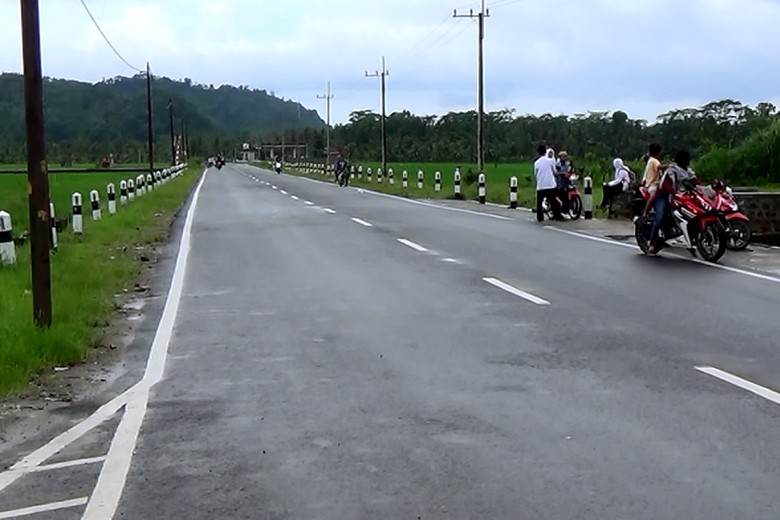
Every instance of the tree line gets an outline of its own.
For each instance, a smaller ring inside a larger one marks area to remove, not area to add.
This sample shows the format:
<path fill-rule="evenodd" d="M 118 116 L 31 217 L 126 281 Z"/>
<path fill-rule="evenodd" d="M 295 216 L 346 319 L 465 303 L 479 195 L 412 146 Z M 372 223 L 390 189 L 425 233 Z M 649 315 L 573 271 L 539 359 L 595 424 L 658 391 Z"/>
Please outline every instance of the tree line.
<path fill-rule="evenodd" d="M 780 118 L 774 104 L 764 102 L 751 107 L 738 101 L 727 99 L 706 104 L 700 107 L 674 110 L 660 115 L 653 122 L 630 118 L 624 111 L 584 113 L 572 115 L 518 115 L 511 109 L 488 112 L 485 118 L 485 163 L 519 162 L 533 159 L 537 144 L 543 142 L 559 150 L 565 149 L 577 160 L 608 170 L 614 156 L 633 162 L 644 155 L 650 142 L 659 142 L 669 155 L 682 148 L 691 150 L 698 170 L 706 167 L 708 176 L 727 177 L 735 182 L 754 181 L 780 182 Z M 475 131 L 477 118 L 476 111 L 452 112 L 442 116 L 416 115 L 405 110 L 388 115 L 386 123 L 388 160 L 392 162 L 449 162 L 476 163 Z M 347 123 L 335 126 L 331 133 L 331 143 L 354 161 L 377 160 L 381 155 L 380 131 L 381 115 L 369 110 L 353 111 Z M 310 130 L 302 135 L 287 130 L 285 137 L 289 140 L 303 137 L 322 158 L 325 144 L 324 131 Z"/>
<path fill-rule="evenodd" d="M 277 97 L 273 92 L 226 85 L 219 86 L 198 84 L 186 78 L 180 81 L 155 76 L 152 81 L 153 127 L 158 160 L 168 160 L 170 153 L 170 127 L 168 103 L 172 99 L 175 133 L 181 133 L 181 122 L 186 121 L 192 153 L 203 154 L 219 151 L 230 152 L 244 141 L 255 141 L 281 130 L 307 127 L 324 128 L 324 123 L 315 110 L 307 109 L 296 102 Z M 103 156 L 112 153 L 118 162 L 145 162 L 147 153 L 147 102 L 145 73 L 133 76 L 109 78 L 93 84 L 79 81 L 44 78 L 44 111 L 48 155 L 52 164 L 71 162 L 96 162 Z M 18 163 L 26 161 L 23 75 L 3 72 L 0 76 L 0 163 Z"/>

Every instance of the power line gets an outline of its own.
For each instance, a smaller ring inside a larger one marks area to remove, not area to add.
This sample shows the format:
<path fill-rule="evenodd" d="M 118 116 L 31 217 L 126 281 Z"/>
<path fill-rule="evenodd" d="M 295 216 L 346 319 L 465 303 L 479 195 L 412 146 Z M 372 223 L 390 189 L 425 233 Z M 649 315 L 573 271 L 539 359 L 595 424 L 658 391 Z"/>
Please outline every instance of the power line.
<path fill-rule="evenodd" d="M 118 51 L 110 41 L 92 14 L 85 2 L 85 0 L 80 0 L 84 8 L 97 29 L 103 38 L 109 46 L 119 59 L 125 63 L 128 67 L 132 69 L 136 72 L 144 72 L 141 68 L 135 67 L 126 60 Z"/>
<path fill-rule="evenodd" d="M 449 20 L 449 16 L 444 19 L 435 26 L 434 29 L 426 33 L 426 35 L 409 47 L 402 53 L 396 56 L 395 57 L 396 61 L 399 61 L 405 58 L 409 55 L 413 53 L 418 47 L 432 36 Z"/>

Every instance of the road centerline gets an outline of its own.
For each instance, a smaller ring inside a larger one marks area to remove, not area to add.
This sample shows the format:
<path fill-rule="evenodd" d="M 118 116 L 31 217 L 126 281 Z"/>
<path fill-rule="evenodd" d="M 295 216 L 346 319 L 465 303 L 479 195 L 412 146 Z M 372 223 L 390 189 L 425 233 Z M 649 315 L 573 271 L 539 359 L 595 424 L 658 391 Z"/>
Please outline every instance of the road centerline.
<path fill-rule="evenodd" d="M 356 217 L 354 217 L 350 219 L 352 220 L 352 221 L 365 227 L 373 227 L 373 224 L 370 223 L 366 221 Z"/>
<path fill-rule="evenodd" d="M 420 252 L 428 252 L 428 249 L 416 243 L 405 238 L 398 238 L 397 241 L 404 245 L 413 249 Z"/>
<path fill-rule="evenodd" d="M 482 279 L 489 284 L 501 289 L 509 293 L 524 299 L 538 305 L 550 305 L 550 302 L 527 292 L 521 290 L 496 278 L 490 277 L 486 277 Z"/>
<path fill-rule="evenodd" d="M 710 366 L 694 366 L 696 370 L 711 376 L 747 391 L 777 404 L 780 404 L 780 393 L 752 382 L 743 378 L 717 368 Z"/>

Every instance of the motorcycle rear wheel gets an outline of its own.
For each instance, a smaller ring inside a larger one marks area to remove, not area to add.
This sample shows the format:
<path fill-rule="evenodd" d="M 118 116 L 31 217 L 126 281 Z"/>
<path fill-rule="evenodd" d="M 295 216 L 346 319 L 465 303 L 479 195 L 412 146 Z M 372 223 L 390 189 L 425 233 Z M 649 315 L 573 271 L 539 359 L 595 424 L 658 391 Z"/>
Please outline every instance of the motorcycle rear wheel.
<path fill-rule="evenodd" d="M 732 250 L 739 251 L 746 249 L 750 243 L 752 236 L 752 232 L 749 223 L 743 220 L 733 220 L 729 222 L 727 247 Z"/>
<path fill-rule="evenodd" d="M 725 228 L 721 222 L 712 222 L 707 224 L 705 228 L 700 233 L 696 242 L 696 246 L 700 256 L 704 260 L 715 263 L 725 254 L 728 238 Z"/>

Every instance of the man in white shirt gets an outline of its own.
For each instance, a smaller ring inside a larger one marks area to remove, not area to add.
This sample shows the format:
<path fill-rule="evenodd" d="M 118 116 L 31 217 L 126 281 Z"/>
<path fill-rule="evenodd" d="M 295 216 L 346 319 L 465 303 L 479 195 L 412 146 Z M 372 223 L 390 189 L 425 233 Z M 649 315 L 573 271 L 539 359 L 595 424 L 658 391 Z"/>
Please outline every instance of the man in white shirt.
<path fill-rule="evenodd" d="M 562 220 L 559 202 L 557 198 L 556 171 L 556 162 L 554 158 L 547 157 L 545 145 L 540 145 L 537 149 L 539 157 L 534 164 L 534 173 L 536 178 L 537 188 L 537 220 L 541 223 L 544 219 L 543 202 L 546 197 L 551 206 L 555 220 Z"/>

